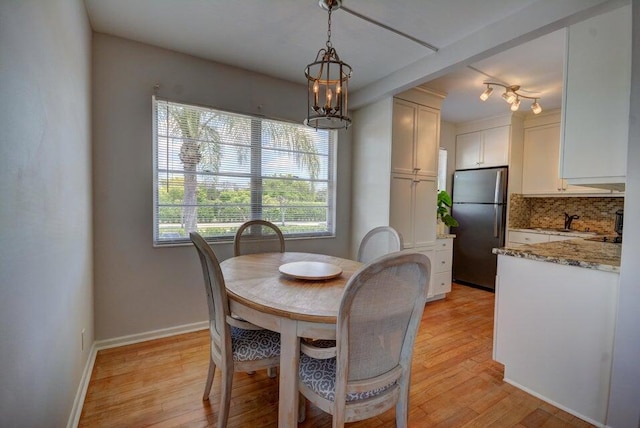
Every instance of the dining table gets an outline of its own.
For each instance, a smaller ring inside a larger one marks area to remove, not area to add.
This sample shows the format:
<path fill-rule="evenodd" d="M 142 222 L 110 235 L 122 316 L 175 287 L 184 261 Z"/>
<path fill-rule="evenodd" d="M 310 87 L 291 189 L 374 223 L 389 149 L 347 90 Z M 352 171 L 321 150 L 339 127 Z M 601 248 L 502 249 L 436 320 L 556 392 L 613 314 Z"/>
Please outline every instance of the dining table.
<path fill-rule="evenodd" d="M 296 427 L 298 423 L 298 391 L 300 338 L 335 339 L 337 314 L 347 281 L 363 264 L 352 260 L 321 254 L 296 252 L 250 254 L 229 258 L 221 263 L 231 312 L 256 325 L 280 333 L 281 341 L 279 384 L 278 427 Z"/>

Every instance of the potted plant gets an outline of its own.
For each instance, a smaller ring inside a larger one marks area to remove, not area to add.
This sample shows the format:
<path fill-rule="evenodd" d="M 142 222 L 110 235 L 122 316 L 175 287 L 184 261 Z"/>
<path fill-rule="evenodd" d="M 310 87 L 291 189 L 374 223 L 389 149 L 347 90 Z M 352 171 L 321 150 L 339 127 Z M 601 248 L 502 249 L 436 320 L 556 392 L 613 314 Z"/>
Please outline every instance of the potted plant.
<path fill-rule="evenodd" d="M 437 210 L 438 232 L 440 234 L 445 234 L 445 227 L 455 227 L 459 225 L 457 221 L 450 215 L 449 210 L 452 205 L 452 201 L 451 197 L 446 190 L 440 190 L 437 195 Z"/>

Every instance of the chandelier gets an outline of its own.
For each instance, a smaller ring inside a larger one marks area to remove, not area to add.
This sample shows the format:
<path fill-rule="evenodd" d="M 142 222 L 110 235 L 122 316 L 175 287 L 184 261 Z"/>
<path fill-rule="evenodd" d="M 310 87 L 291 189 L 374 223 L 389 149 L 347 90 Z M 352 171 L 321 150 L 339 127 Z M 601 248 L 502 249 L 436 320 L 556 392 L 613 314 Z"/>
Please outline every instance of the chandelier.
<path fill-rule="evenodd" d="M 348 128 L 351 124 L 351 119 L 348 114 L 348 82 L 352 73 L 352 68 L 340 59 L 335 49 L 331 43 L 331 10 L 340 8 L 342 0 L 320 0 L 319 5 L 328 11 L 328 28 L 326 45 L 318 51 L 315 61 L 306 66 L 305 70 L 308 86 L 308 99 L 307 117 L 304 121 L 305 125 L 318 129 L 331 129 Z"/>
<path fill-rule="evenodd" d="M 480 96 L 481 101 L 486 101 L 493 92 L 493 86 L 498 86 L 506 89 L 502 96 L 502 97 L 510 106 L 511 111 L 518 111 L 520 105 L 521 99 L 526 99 L 533 100 L 531 107 L 532 112 L 537 115 L 542 111 L 542 108 L 538 102 L 539 97 L 533 97 L 524 95 L 519 92 L 521 86 L 517 85 L 506 85 L 501 83 L 491 82 L 484 82 L 487 87 L 485 91 Z"/>

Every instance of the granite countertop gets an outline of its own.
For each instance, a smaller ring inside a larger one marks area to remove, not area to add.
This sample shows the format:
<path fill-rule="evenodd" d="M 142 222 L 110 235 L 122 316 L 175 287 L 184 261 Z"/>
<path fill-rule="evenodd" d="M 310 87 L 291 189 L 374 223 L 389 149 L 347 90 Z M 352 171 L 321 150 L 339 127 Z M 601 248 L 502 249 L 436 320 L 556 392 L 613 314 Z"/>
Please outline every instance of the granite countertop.
<path fill-rule="evenodd" d="M 443 234 L 437 234 L 436 238 L 439 239 L 445 239 L 454 238 L 457 236 L 454 234 L 447 233 Z"/>
<path fill-rule="evenodd" d="M 586 237 L 597 236 L 597 233 L 593 232 L 586 231 L 570 230 L 570 231 L 558 229 L 550 228 L 509 228 L 510 231 L 515 231 L 531 233 L 535 233 L 551 235 L 569 236 L 582 237 Z"/>
<path fill-rule="evenodd" d="M 497 254 L 565 265 L 610 272 L 620 273 L 621 244 L 591 241 L 582 239 L 572 239 L 563 241 L 529 244 L 516 247 L 494 248 L 492 253 Z"/>

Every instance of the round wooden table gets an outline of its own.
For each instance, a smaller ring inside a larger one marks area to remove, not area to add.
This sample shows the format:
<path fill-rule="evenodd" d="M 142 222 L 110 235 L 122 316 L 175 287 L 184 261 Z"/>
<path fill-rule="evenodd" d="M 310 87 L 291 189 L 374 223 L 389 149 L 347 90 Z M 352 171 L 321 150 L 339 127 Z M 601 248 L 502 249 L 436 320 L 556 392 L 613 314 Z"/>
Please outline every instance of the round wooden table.
<path fill-rule="evenodd" d="M 281 353 L 280 362 L 278 427 L 296 427 L 298 416 L 298 369 L 300 348 L 299 337 L 335 339 L 337 313 L 347 280 L 363 265 L 355 261 L 325 255 L 308 253 L 284 252 L 286 253 L 264 253 L 239 256 L 222 261 L 221 266 L 225 280 L 231 311 L 250 322 L 281 334 Z M 343 271 L 340 276 L 325 280 L 305 280 L 292 278 L 280 273 L 279 268 L 283 264 L 300 261 L 323 262 L 340 267 Z"/>

